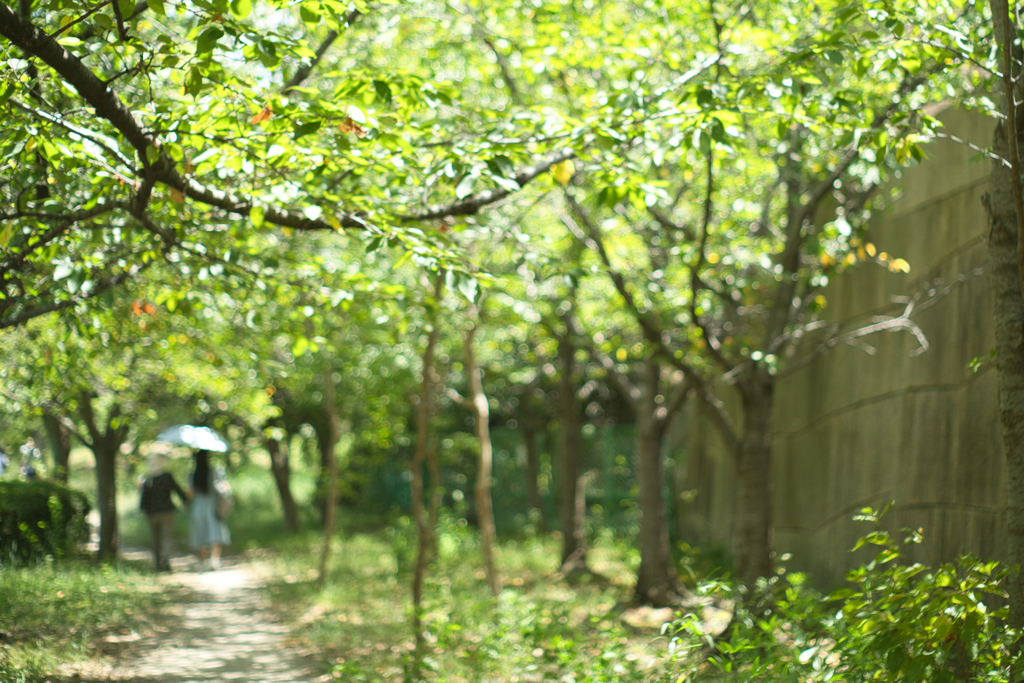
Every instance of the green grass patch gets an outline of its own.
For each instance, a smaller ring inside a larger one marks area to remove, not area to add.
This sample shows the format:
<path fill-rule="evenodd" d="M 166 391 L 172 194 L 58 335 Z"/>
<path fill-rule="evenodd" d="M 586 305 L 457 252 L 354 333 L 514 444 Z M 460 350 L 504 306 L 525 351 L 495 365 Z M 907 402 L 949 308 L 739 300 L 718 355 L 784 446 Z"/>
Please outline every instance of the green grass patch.
<path fill-rule="evenodd" d="M 480 554 L 478 534 L 455 517 L 444 518 L 438 540 L 440 559 L 431 568 L 425 587 L 425 628 L 428 644 L 422 664 L 421 679 L 435 681 L 653 681 L 669 674 L 668 640 L 656 629 L 632 630 L 618 618 L 618 604 L 629 596 L 633 577 L 627 562 L 632 555 L 609 537 L 598 539 L 591 553 L 591 563 L 609 582 L 572 587 L 554 577 L 559 553 L 558 539 L 547 536 L 510 540 L 499 545 L 495 556 L 505 587 L 497 600 L 490 595 Z M 409 677 L 413 664 L 414 637 L 411 625 L 411 573 L 415 541 L 409 518 L 400 518 L 392 525 L 378 532 L 344 530 L 335 541 L 328 584 L 321 591 L 315 584 L 318 540 L 313 532 L 305 535 L 281 553 L 267 556 L 257 565 L 264 573 L 267 593 L 281 614 L 290 619 L 297 640 L 321 654 L 324 664 L 341 681 L 402 680 Z"/>
<path fill-rule="evenodd" d="M 61 665 L 95 658 L 101 654 L 114 652 L 118 641 L 144 627 L 167 601 L 150 574 L 129 566 L 97 566 L 76 562 L 0 570 L 0 629 L 7 634 L 6 646 L 0 649 L 0 680 L 24 683 L 40 683 L 57 674 Z"/>

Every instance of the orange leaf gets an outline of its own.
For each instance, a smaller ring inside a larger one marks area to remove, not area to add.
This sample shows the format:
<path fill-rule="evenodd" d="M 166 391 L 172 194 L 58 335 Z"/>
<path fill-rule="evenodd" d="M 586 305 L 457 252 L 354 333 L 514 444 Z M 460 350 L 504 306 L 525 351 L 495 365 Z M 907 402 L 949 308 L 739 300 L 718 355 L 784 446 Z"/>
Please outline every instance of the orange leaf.
<path fill-rule="evenodd" d="M 154 306 L 147 302 L 142 307 L 144 312 L 148 314 L 154 314 L 156 310 Z"/>
<path fill-rule="evenodd" d="M 179 190 L 175 188 L 171 188 L 170 193 L 170 198 L 172 202 L 180 204 L 184 203 L 185 199 L 183 194 Z"/>
<path fill-rule="evenodd" d="M 258 124 L 270 119 L 272 115 L 272 111 L 269 104 L 265 104 L 261 111 L 252 117 L 251 122 L 254 125 Z"/>
<path fill-rule="evenodd" d="M 132 305 L 133 311 L 135 315 L 142 315 L 142 308 L 140 302 L 137 300 L 133 300 Z"/>
<path fill-rule="evenodd" d="M 366 129 L 365 129 L 349 117 L 346 117 L 339 126 L 340 130 L 344 133 L 354 133 L 359 137 L 364 137 L 367 133 Z"/>

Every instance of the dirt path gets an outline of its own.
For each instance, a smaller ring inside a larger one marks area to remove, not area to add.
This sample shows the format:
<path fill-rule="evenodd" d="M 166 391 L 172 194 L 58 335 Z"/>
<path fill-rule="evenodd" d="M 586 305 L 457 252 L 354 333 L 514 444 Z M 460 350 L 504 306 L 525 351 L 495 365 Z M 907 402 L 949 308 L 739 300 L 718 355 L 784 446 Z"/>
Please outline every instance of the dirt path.
<path fill-rule="evenodd" d="M 161 576 L 168 589 L 180 592 L 183 597 L 171 609 L 165 624 L 153 624 L 154 635 L 134 642 L 125 658 L 101 677 L 89 677 L 93 681 L 118 681 L 138 683 L 198 683 L 232 681 L 243 683 L 305 683 L 322 679 L 316 675 L 313 660 L 286 645 L 287 628 L 275 622 L 257 590 L 259 583 L 243 563 L 214 572 L 183 572 Z"/>

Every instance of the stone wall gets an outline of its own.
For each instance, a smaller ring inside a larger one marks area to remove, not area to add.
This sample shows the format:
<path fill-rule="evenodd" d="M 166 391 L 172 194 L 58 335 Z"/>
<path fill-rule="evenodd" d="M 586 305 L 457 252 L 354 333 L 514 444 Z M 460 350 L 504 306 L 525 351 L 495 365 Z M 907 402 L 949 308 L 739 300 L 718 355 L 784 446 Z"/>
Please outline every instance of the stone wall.
<path fill-rule="evenodd" d="M 873 264 L 863 264 L 833 279 L 824 292 L 828 302 L 824 315 L 852 330 L 869 325 L 880 316 L 898 316 L 913 298 L 915 309 L 910 318 L 925 336 L 927 349 L 908 331 L 881 332 L 861 339 L 868 348 L 842 344 L 804 365 L 793 362 L 780 379 L 775 400 L 775 543 L 778 553 L 790 553 L 789 568 L 810 571 L 816 583 L 826 587 L 840 583 L 849 567 L 869 557 L 865 549 L 854 556 L 848 551 L 869 526 L 851 519 L 858 509 L 896 500 L 885 526 L 924 528 L 927 545 L 918 552 L 920 560 L 943 561 L 967 552 L 998 559 L 1003 554 L 1004 477 L 998 416 L 995 367 L 987 363 L 974 373 L 968 368 L 973 358 L 986 358 L 994 346 L 989 291 L 985 274 L 987 219 L 982 203 L 992 163 L 964 145 L 942 139 L 927 146 L 928 160 L 902 174 L 902 197 L 870 223 L 869 240 L 882 251 L 910 262 L 911 272 L 898 274 Z M 678 529 L 698 543 L 729 548 L 734 521 L 733 467 L 713 428 L 691 407 L 676 431 L 677 492 L 689 492 L 677 509 Z M 992 121 L 967 113 L 949 110 L 941 116 L 947 132 L 986 148 L 991 140 Z M 802 354 L 815 346 L 805 342 Z"/>

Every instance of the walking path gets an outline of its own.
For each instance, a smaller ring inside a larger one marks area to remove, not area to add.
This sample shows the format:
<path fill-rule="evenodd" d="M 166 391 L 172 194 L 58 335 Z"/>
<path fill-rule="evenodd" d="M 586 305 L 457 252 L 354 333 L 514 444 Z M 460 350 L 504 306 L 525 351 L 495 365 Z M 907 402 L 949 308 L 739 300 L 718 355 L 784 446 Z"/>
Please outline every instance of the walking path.
<path fill-rule="evenodd" d="M 316 676 L 313 660 L 286 646 L 287 628 L 275 622 L 257 591 L 259 583 L 243 563 L 213 572 L 182 572 L 164 576 L 160 579 L 170 590 L 179 589 L 184 597 L 173 606 L 166 625 L 154 624 L 154 635 L 135 642 L 129 654 L 103 677 L 89 680 L 140 683 L 201 683 L 228 681 L 247 683 L 306 683 L 330 678 Z"/>

